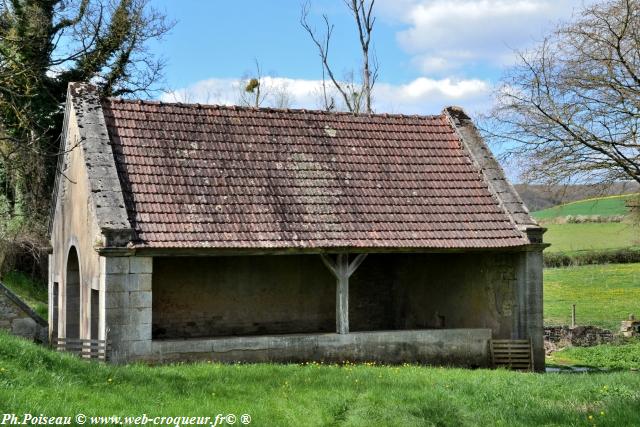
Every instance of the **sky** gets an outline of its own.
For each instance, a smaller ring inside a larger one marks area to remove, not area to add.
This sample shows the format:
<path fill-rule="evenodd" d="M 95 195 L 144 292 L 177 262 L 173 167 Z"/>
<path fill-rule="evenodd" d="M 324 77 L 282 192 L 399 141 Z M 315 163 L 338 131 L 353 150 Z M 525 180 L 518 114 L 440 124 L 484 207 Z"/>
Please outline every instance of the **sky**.
<path fill-rule="evenodd" d="M 377 0 L 375 6 L 376 20 L 373 35 L 373 48 L 379 64 L 379 76 L 374 91 L 374 110 L 379 113 L 438 114 L 445 106 L 458 105 L 473 115 L 490 108 L 492 92 L 505 70 L 516 61 L 516 52 L 531 48 L 559 23 L 570 18 L 583 4 L 583 0 Z M 317 50 L 300 25 L 301 0 L 151 0 L 152 6 L 176 21 L 175 28 L 161 40 L 150 44 L 151 51 L 166 59 L 164 91 L 156 97 L 167 102 L 196 102 L 212 104 L 237 104 L 241 90 L 240 79 L 255 74 L 256 60 L 260 66 L 264 89 L 269 93 L 263 106 L 273 105 L 279 92 L 289 93 L 289 108 L 321 108 L 319 93 L 322 70 Z M 334 27 L 329 59 L 337 76 L 342 79 L 360 70 L 359 44 L 353 19 L 342 0 L 311 0 L 308 19 L 321 30 L 321 15 L 326 14 Z"/>

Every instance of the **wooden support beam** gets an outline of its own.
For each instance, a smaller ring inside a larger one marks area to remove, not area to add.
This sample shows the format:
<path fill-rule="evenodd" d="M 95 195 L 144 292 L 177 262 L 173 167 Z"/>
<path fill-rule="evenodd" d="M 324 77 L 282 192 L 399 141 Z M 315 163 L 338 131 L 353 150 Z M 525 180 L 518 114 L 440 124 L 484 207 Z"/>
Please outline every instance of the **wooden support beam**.
<path fill-rule="evenodd" d="M 349 299 L 349 279 L 365 259 L 367 254 L 359 254 L 350 264 L 348 258 L 348 254 L 338 254 L 335 260 L 331 259 L 328 255 L 322 253 L 321 258 L 323 262 L 332 273 L 336 279 L 336 329 L 339 334 L 349 334 L 349 311 L 348 307 Z"/>
<path fill-rule="evenodd" d="M 337 272 L 335 268 L 335 263 L 329 256 L 325 254 L 320 254 L 321 258 L 326 267 L 327 267 L 332 274 L 333 276 L 337 278 Z"/>
<path fill-rule="evenodd" d="M 349 264 L 348 271 L 348 276 L 350 277 L 357 269 L 365 259 L 367 256 L 367 254 L 360 254 L 356 256 L 356 258 Z"/>
<path fill-rule="evenodd" d="M 336 261 L 337 282 L 336 293 L 336 329 L 338 334 L 345 334 L 349 333 L 349 326 L 348 305 L 349 295 L 348 254 L 338 254 Z"/>

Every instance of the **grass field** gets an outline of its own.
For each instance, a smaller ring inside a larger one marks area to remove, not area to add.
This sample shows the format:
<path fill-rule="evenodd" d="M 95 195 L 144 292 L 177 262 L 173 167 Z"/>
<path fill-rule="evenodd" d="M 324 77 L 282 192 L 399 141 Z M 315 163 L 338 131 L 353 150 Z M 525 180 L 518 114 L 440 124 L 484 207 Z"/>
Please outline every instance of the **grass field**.
<path fill-rule="evenodd" d="M 578 224 L 550 224 L 544 225 L 548 230 L 544 236 L 544 240 L 552 245 L 545 251 L 552 252 L 571 252 L 592 250 L 625 248 L 629 247 L 640 246 L 640 227 L 627 223 L 582 223 Z"/>
<path fill-rule="evenodd" d="M 625 320 L 631 312 L 640 317 L 640 264 L 610 264 L 550 269 L 546 269 L 544 273 L 544 320 L 546 325 L 569 325 L 571 320 L 571 305 L 576 303 L 577 320 L 578 324 L 587 325 L 594 325 L 615 330 L 619 328 L 621 320 Z"/>
<path fill-rule="evenodd" d="M 546 251 L 552 253 L 560 252 L 569 254 L 581 251 L 620 249 L 633 247 L 640 248 L 640 227 L 630 221 L 620 222 L 554 223 L 549 221 L 555 218 L 571 215 L 596 215 L 603 216 L 626 215 L 630 212 L 625 205 L 626 200 L 639 195 L 633 195 L 615 196 L 579 201 L 531 213 L 534 217 L 542 222 L 544 226 L 548 229 L 544 236 L 545 242 L 552 244 Z"/>
<path fill-rule="evenodd" d="M 636 197 L 639 195 L 621 195 L 590 199 L 569 203 L 538 211 L 532 213 L 535 219 L 546 220 L 558 217 L 566 216 L 570 215 L 574 216 L 579 215 L 593 215 L 608 216 L 625 215 L 629 213 L 629 209 L 626 207 L 625 202 L 632 197 Z"/>
<path fill-rule="evenodd" d="M 640 369 L 640 341 L 635 341 L 622 345 L 616 345 L 608 344 L 591 347 L 568 347 L 558 352 L 554 352 L 551 356 L 547 358 L 547 362 L 559 365 L 584 366 L 608 369 Z"/>
<path fill-rule="evenodd" d="M 2 277 L 2 282 L 12 291 L 17 295 L 44 319 L 47 319 L 47 309 L 48 299 L 46 286 L 33 281 L 26 275 L 20 272 L 9 272 Z"/>
<path fill-rule="evenodd" d="M 219 413 L 250 414 L 254 426 L 451 426 L 640 425 L 640 374 L 631 371 L 593 374 L 526 374 L 504 371 L 448 369 L 413 366 L 396 367 L 361 365 L 334 366 L 318 365 L 226 365 L 206 363 L 151 367 L 141 365 L 115 366 L 87 362 L 58 354 L 0 333 L 0 404 L 4 412 L 72 416 L 76 414 L 136 416 L 145 413 L 151 416 L 214 416 Z"/>

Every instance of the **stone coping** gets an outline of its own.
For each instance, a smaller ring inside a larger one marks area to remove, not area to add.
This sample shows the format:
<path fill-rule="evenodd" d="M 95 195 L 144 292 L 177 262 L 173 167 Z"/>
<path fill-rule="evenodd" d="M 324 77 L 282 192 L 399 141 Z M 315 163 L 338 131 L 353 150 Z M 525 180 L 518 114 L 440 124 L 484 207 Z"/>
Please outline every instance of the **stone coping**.
<path fill-rule="evenodd" d="M 17 295 L 1 282 L 0 283 L 0 292 L 4 293 L 10 299 L 22 310 L 26 313 L 38 324 L 45 327 L 48 327 L 48 322 L 39 315 Z"/>

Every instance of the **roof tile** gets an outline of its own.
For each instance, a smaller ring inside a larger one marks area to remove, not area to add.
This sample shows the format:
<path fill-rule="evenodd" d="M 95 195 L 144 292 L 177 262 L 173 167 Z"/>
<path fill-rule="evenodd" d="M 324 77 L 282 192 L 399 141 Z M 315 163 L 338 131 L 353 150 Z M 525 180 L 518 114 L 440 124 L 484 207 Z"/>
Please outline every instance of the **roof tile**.
<path fill-rule="evenodd" d="M 444 116 L 361 115 L 297 110 L 277 110 L 142 102 L 111 99 L 102 104 L 131 223 L 136 232 L 138 246 L 174 248 L 323 248 L 342 247 L 391 248 L 493 248 L 523 245 L 527 242 L 489 191 L 487 184 L 464 150 L 454 129 Z"/>

